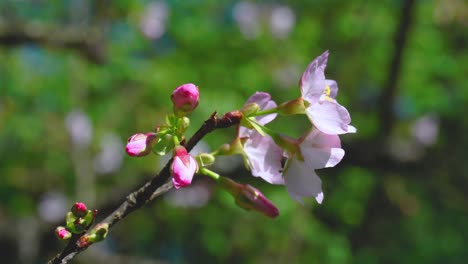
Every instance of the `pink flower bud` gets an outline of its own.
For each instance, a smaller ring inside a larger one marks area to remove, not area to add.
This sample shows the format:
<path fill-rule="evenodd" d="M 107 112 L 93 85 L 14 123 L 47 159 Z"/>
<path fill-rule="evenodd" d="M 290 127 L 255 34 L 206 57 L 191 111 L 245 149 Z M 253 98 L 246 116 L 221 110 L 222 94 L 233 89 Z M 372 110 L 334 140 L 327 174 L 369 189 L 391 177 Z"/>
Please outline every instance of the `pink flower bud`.
<path fill-rule="evenodd" d="M 221 183 L 223 188 L 225 188 L 228 192 L 232 194 L 235 199 L 236 204 L 240 207 L 246 210 L 254 210 L 259 212 L 269 217 L 274 218 L 278 216 L 279 212 L 275 205 L 270 201 L 257 189 L 247 184 L 240 184 L 233 181 L 227 178 L 220 178 Z"/>
<path fill-rule="evenodd" d="M 172 178 L 173 184 L 176 189 L 190 185 L 192 180 L 195 173 L 198 169 L 198 165 L 195 159 L 189 154 L 188 154 L 186 148 L 179 146 L 174 149 L 174 159 L 171 168 Z"/>
<path fill-rule="evenodd" d="M 279 211 L 272 202 L 267 199 L 259 190 L 250 185 L 246 184 L 242 186 L 240 195 L 236 197 L 236 204 L 241 207 L 247 210 L 255 210 L 269 217 L 274 218 L 279 215 Z"/>
<path fill-rule="evenodd" d="M 81 202 L 76 202 L 71 209 L 71 212 L 77 217 L 82 217 L 86 215 L 87 213 L 87 208 L 85 204 Z"/>
<path fill-rule="evenodd" d="M 171 99 L 174 105 L 174 112 L 177 114 L 183 115 L 187 114 L 191 112 L 198 106 L 199 100 L 199 92 L 198 87 L 191 83 L 189 83 L 180 86 L 174 90 L 171 96 Z"/>
<path fill-rule="evenodd" d="M 88 234 L 84 234 L 84 235 L 80 237 L 76 243 L 77 247 L 80 248 L 86 248 L 93 243 L 90 242 L 89 236 Z"/>
<path fill-rule="evenodd" d="M 151 152 L 152 144 L 157 135 L 158 134 L 150 132 L 145 134 L 141 133 L 138 133 L 130 137 L 126 146 L 126 151 L 128 155 L 136 157 L 145 156 L 149 154 Z"/>
<path fill-rule="evenodd" d="M 59 226 L 58 226 L 55 231 L 56 236 L 61 240 L 65 240 L 69 239 L 72 235 L 65 227 Z"/>

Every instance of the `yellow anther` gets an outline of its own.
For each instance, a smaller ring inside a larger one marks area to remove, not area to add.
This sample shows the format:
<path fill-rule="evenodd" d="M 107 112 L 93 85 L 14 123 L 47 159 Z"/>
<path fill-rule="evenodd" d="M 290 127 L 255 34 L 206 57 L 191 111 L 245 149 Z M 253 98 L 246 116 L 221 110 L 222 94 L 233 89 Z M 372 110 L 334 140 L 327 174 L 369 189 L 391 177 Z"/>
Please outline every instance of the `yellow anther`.
<path fill-rule="evenodd" d="M 323 95 L 324 93 L 327 97 L 330 96 L 331 92 L 331 88 L 327 85 L 323 92 Z"/>
<path fill-rule="evenodd" d="M 320 101 L 322 101 L 326 100 L 332 102 L 333 102 L 333 100 L 330 96 L 331 92 L 331 88 L 327 85 L 323 92 L 322 96 L 320 97 Z"/>

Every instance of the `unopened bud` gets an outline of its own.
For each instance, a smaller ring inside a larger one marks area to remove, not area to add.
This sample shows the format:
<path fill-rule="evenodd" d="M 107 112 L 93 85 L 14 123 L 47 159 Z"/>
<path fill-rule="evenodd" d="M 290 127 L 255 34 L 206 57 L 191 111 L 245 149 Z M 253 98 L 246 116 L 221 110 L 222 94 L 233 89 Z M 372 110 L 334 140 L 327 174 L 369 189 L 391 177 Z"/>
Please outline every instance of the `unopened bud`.
<path fill-rule="evenodd" d="M 173 184 L 176 189 L 190 185 L 192 181 L 193 177 L 195 173 L 198 169 L 198 165 L 195 159 L 189 154 L 188 154 L 186 149 L 182 146 L 179 146 L 174 149 L 174 155 L 173 162 L 171 166 L 171 171 Z"/>
<path fill-rule="evenodd" d="M 102 224 L 97 224 L 89 233 L 89 239 L 88 237 L 89 242 L 94 243 L 101 241 L 105 239 L 108 233 L 109 228 L 109 224 L 105 223 L 100 223 Z"/>
<path fill-rule="evenodd" d="M 90 210 L 86 210 L 86 214 L 82 216 L 77 216 L 76 213 L 73 213 L 73 208 L 75 208 L 75 204 L 71 211 L 66 214 L 66 228 L 71 232 L 75 234 L 80 234 L 86 231 L 92 223 L 94 221 L 97 211 L 97 210 L 92 211 Z"/>
<path fill-rule="evenodd" d="M 68 231 L 65 227 L 59 226 L 55 229 L 55 233 L 57 237 L 61 240 L 65 240 L 69 239 L 72 235 L 72 233 Z"/>
<path fill-rule="evenodd" d="M 84 248 L 88 247 L 91 243 L 89 240 L 89 236 L 88 234 L 84 234 L 84 235 L 80 237 L 78 241 L 76 243 L 77 247 L 80 248 Z"/>
<path fill-rule="evenodd" d="M 240 207 L 246 210 L 254 210 L 259 212 L 269 217 L 274 218 L 278 216 L 279 212 L 275 205 L 270 201 L 257 189 L 247 184 L 239 184 L 229 179 L 225 178 L 219 178 L 222 185 L 235 199 L 236 204 Z"/>
<path fill-rule="evenodd" d="M 82 217 L 86 215 L 88 211 L 86 205 L 84 203 L 80 202 L 76 202 L 71 209 L 71 211 L 74 215 L 78 217 Z"/>
<path fill-rule="evenodd" d="M 179 116 L 184 116 L 191 112 L 198 106 L 199 100 L 199 92 L 198 87 L 191 83 L 189 83 L 180 86 L 174 90 L 171 96 L 171 99 L 174 105 L 174 113 Z"/>
<path fill-rule="evenodd" d="M 151 151 L 153 142 L 156 138 L 158 134 L 151 132 L 145 134 L 141 133 L 138 133 L 130 137 L 126 146 L 126 151 L 128 155 L 136 157 L 139 157 L 148 155 Z"/>

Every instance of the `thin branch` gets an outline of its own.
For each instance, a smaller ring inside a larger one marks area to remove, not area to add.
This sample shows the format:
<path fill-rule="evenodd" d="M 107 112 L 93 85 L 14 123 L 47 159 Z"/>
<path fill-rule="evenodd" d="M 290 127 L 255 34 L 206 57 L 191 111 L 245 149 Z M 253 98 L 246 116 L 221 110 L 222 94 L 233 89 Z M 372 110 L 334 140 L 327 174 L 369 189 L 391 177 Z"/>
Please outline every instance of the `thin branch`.
<path fill-rule="evenodd" d="M 59 28 L 47 25 L 35 23 L 2 23 L 0 20 L 0 45 L 9 46 L 13 46 L 22 44 L 35 43 L 42 45 L 46 47 L 55 48 L 71 49 L 77 51 L 90 61 L 99 64 L 105 63 L 105 50 L 104 42 L 101 37 L 102 33 L 96 28 L 91 27 L 89 28 L 71 27 L 61 26 Z"/>
<path fill-rule="evenodd" d="M 159 173 L 149 181 L 137 190 L 129 194 L 121 205 L 98 224 L 108 224 L 110 228 L 129 214 L 166 192 L 172 188 L 172 183 L 170 179 L 170 167 L 172 162 L 172 158 Z M 242 117 L 241 113 L 237 111 L 233 111 L 225 114 L 221 119 L 216 116 L 216 112 L 212 114 L 208 120 L 206 120 L 196 133 L 192 137 L 188 142 L 185 147 L 189 151 L 206 135 L 216 129 L 225 128 L 239 124 Z M 48 262 L 49 264 L 66 263 L 82 251 L 86 250 L 88 246 L 80 246 L 79 239 L 90 234 L 86 233 L 82 235 L 74 236 L 64 250 Z"/>

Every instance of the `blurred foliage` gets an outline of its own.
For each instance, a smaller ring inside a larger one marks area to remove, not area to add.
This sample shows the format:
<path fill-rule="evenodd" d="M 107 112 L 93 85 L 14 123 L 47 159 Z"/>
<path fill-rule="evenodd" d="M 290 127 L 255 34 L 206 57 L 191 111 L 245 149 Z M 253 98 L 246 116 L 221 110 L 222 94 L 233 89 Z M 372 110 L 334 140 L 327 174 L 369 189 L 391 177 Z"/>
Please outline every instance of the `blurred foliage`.
<path fill-rule="evenodd" d="M 468 62 L 468 5 L 463 0 L 416 1 L 397 85 L 394 126 L 387 141 L 374 144 L 381 134 L 378 99 L 386 83 L 403 2 L 395 0 L 375 1 L 236 1 L 232 0 L 102 1 L 76 0 L 58 1 L 26 0 L 22 1 L 2 0 L 0 4 L 0 230 L 0 254 L 6 263 L 42 263 L 64 246 L 53 238 L 52 231 L 75 200 L 87 202 L 90 206 L 109 211 L 130 191 L 156 173 L 163 163 L 155 157 L 136 159 L 122 156 L 126 138 L 134 133 L 149 131 L 171 111 L 170 92 L 181 83 L 193 82 L 199 86 L 201 95 L 200 107 L 192 114 L 189 135 L 214 111 L 221 113 L 239 108 L 254 91 L 269 91 L 278 103 L 299 96 L 297 83 L 308 62 L 328 48 L 331 53 L 326 73 L 328 78 L 337 80 L 340 86 L 339 101 L 349 109 L 359 133 L 342 137 L 347 156 L 338 167 L 321 172 L 326 197 L 321 207 L 309 200 L 304 207 L 290 199 L 283 187 L 271 186 L 249 175 L 240 164 L 226 173 L 237 180 L 250 183 L 263 191 L 280 208 L 280 216 L 274 220 L 237 208 L 229 196 L 203 178 L 197 182 L 210 197 L 206 205 L 178 207 L 169 198 L 159 200 L 130 216 L 114 228 L 106 241 L 76 258 L 77 263 L 96 263 L 99 255 L 114 255 L 166 261 L 173 263 L 376 263 L 461 263 L 467 258 L 468 228 L 468 165 L 465 161 L 467 148 Z M 298 137 L 310 124 L 303 118 L 287 118 L 271 125 Z M 206 137 L 206 143 L 213 149 L 232 138 L 234 131 L 218 131 Z M 71 112 L 82 117 L 78 132 L 89 131 L 89 139 L 76 139 L 70 132 Z M 186 195 L 187 203 L 196 198 Z"/>

